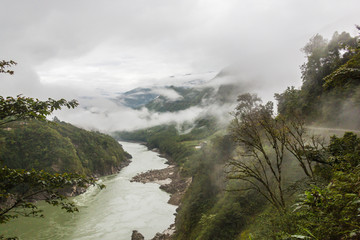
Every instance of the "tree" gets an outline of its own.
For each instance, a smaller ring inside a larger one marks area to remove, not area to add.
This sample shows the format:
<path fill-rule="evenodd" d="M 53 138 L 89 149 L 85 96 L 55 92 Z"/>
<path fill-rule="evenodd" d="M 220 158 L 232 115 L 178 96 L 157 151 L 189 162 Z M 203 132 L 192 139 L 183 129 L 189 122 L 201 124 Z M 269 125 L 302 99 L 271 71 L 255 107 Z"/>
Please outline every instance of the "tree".
<path fill-rule="evenodd" d="M 6 69 L 9 67 L 16 65 L 17 63 L 11 60 L 9 61 L 2 60 L 1 62 L 0 60 L 0 73 L 6 73 L 12 75 L 14 74 L 14 71 Z"/>
<path fill-rule="evenodd" d="M 34 119 L 39 120 L 46 120 L 46 117 L 51 114 L 54 110 L 58 110 L 64 106 L 68 108 L 75 108 L 78 104 L 77 100 L 67 101 L 65 99 L 55 100 L 50 98 L 46 101 L 41 101 L 37 99 L 21 96 L 23 95 L 19 95 L 15 98 L 10 96 L 5 98 L 0 95 L 0 126 L 8 123 L 13 121 Z"/>
<path fill-rule="evenodd" d="M 20 215 L 27 216 L 42 216 L 41 211 L 37 209 L 34 200 L 44 200 L 48 203 L 55 206 L 59 206 L 69 212 L 78 211 L 75 205 L 71 202 L 67 201 L 67 198 L 62 194 L 63 188 L 77 186 L 84 187 L 90 184 L 95 184 L 95 179 L 77 174 L 70 174 L 66 173 L 60 174 L 52 174 L 42 171 L 33 170 L 29 171 L 22 169 L 11 169 L 4 166 L 0 168 L 0 223 L 5 223 L 14 218 L 16 218 Z M 42 121 L 46 121 L 46 117 L 50 115 L 55 110 L 61 109 L 62 107 L 73 108 L 79 104 L 76 100 L 68 101 L 64 99 L 56 100 L 50 98 L 46 101 L 42 101 L 35 99 L 18 95 L 16 98 L 12 97 L 5 97 L 0 96 L 0 128 L 6 124 L 13 121 L 34 119 Z M 3 61 L 0 61 L 0 73 L 11 74 L 15 73 L 7 68 L 17 64 L 13 61 Z M 98 185 L 102 188 L 104 185 Z"/>
<path fill-rule="evenodd" d="M 356 89 L 352 86 L 343 86 L 348 82 L 358 83 L 359 75 L 358 69 L 355 69 L 351 66 L 341 67 L 358 53 L 359 47 L 358 37 L 352 37 L 349 33 L 343 32 L 341 33 L 335 32 L 329 41 L 318 34 L 312 37 L 302 50 L 306 56 L 306 61 L 301 67 L 303 84 L 300 90 L 289 88 L 282 94 L 276 94 L 275 97 L 278 101 L 278 113 L 285 115 L 292 115 L 294 112 L 307 117 L 311 122 L 318 118 L 322 117 L 327 121 L 329 116 L 339 115 L 339 109 L 341 109 L 341 101 L 331 101 L 335 96 L 329 96 L 329 90 L 334 89 L 335 86 L 341 86 L 332 92 L 343 99 L 356 94 L 344 90 L 348 88 L 351 90 Z M 325 116 L 321 111 L 332 111 L 329 115 Z"/>
<path fill-rule="evenodd" d="M 49 97 L 47 101 L 41 101 L 38 99 L 31 98 L 29 97 L 25 97 L 20 94 L 16 98 L 9 96 L 5 98 L 2 96 L 0 96 L 0 126 L 8 123 L 13 121 L 22 120 L 35 119 L 43 121 L 47 119 L 45 118 L 53 112 L 53 111 L 61 109 L 61 107 L 74 108 L 78 106 L 78 102 L 76 100 L 66 101 L 65 99 L 55 100 Z M 9 67 L 16 65 L 17 63 L 11 60 L 9 61 L 2 60 L 0 63 L 0 73 L 3 73 L 13 75 L 14 71 L 6 69 Z"/>
<path fill-rule="evenodd" d="M 285 118 L 282 116 L 277 117 L 278 121 L 282 121 L 284 129 L 283 130 L 285 133 L 285 147 L 298 162 L 306 176 L 312 179 L 314 178 L 314 164 L 330 164 L 327 160 L 328 155 L 326 151 L 325 140 L 319 136 L 313 135 L 308 135 L 304 119 L 303 119 L 295 114 L 292 118 Z"/>
<path fill-rule="evenodd" d="M 72 187 L 76 185 L 78 187 L 86 187 L 91 184 L 95 184 L 95 180 L 78 174 L 71 174 L 67 173 L 59 174 L 53 174 L 42 171 L 33 170 L 29 171 L 22 169 L 10 169 L 5 166 L 0 169 L 0 224 L 6 223 L 12 219 L 16 218 L 20 215 L 28 217 L 29 216 L 42 216 L 42 210 L 38 210 L 34 202 L 38 200 L 44 200 L 48 203 L 54 206 L 60 206 L 68 212 L 78 211 L 77 207 L 64 196 L 62 192 L 66 187 Z"/>
<path fill-rule="evenodd" d="M 238 103 L 230 129 L 235 142 L 242 147 L 239 158 L 234 158 L 229 161 L 230 172 L 229 179 L 239 179 L 248 183 L 250 187 L 245 189 L 253 189 L 257 191 L 269 201 L 274 206 L 280 210 L 285 209 L 285 205 L 282 174 L 282 168 L 285 150 L 285 132 L 281 130 L 284 128 L 283 123 L 273 118 L 273 105 L 271 101 L 264 105 L 260 104 L 261 100 L 255 95 L 247 94 L 243 94 L 238 97 Z"/>
<path fill-rule="evenodd" d="M 253 189 L 257 191 L 262 195 L 274 206 L 280 210 L 285 209 L 284 190 L 282 172 L 283 164 L 286 156 L 292 156 L 296 159 L 306 175 L 310 178 L 314 178 L 314 164 L 319 164 L 328 163 L 325 159 L 325 147 L 323 141 L 316 136 L 308 136 L 306 133 L 305 122 L 298 118 L 285 118 L 281 116 L 273 117 L 273 105 L 271 101 L 263 105 L 261 103 L 261 99 L 256 96 L 247 93 L 239 96 L 237 105 L 233 120 L 230 127 L 230 131 L 239 148 L 239 156 L 229 161 L 229 178 L 242 180 L 248 183 L 250 187 L 244 189 Z"/>
<path fill-rule="evenodd" d="M 278 113 L 283 115 L 286 116 L 291 116 L 294 114 L 300 114 L 301 110 L 303 107 L 303 102 L 301 98 L 301 91 L 297 89 L 293 86 L 289 87 L 287 87 L 287 88 L 284 92 L 280 94 L 276 93 L 274 96 L 277 101 L 278 101 L 278 105 L 277 110 L 278 108 Z"/>

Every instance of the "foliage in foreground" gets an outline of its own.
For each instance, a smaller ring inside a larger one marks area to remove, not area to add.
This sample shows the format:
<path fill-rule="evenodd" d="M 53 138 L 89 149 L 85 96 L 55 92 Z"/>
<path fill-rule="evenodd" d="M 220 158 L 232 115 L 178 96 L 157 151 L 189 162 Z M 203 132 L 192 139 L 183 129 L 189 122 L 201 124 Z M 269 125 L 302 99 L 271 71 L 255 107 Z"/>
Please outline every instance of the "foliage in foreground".
<path fill-rule="evenodd" d="M 251 227 L 251 231 L 256 239 L 269 239 L 269 237 L 276 239 L 325 239 L 329 240 L 348 239 L 359 239 L 360 235 L 360 157 L 359 153 L 360 147 L 359 143 L 360 139 L 354 133 L 345 133 L 343 137 L 339 137 L 333 136 L 328 149 L 330 156 L 328 160 L 333 164 L 330 166 L 323 166 L 317 169 L 317 176 L 323 181 L 317 181 L 304 192 L 300 194 L 295 203 L 287 209 L 287 212 L 280 213 L 270 209 L 259 216 L 255 224 Z"/>
<path fill-rule="evenodd" d="M 17 217 L 21 214 L 24 216 L 38 216 L 40 213 L 33 201 L 39 199 L 44 199 L 48 203 L 55 206 L 59 205 L 68 212 L 78 211 L 73 203 L 67 201 L 67 198 L 58 191 L 67 186 L 75 186 L 73 185 L 83 186 L 95 183 L 93 179 L 83 176 L 75 174 L 50 174 L 46 172 L 34 170 L 28 171 L 21 169 L 13 169 L 3 166 L 0 171 L 0 224 L 5 223 Z M 62 107 L 74 108 L 78 105 L 77 101 L 73 100 L 69 102 L 63 99 L 59 100 L 48 99 L 47 101 L 41 101 L 37 99 L 30 98 L 19 95 L 16 98 L 10 97 L 5 98 L 1 96 L 0 101 L 0 127 L 4 127 L 5 124 L 19 120 L 31 119 L 45 121 L 47 116 L 56 110 Z M 6 69 L 16 64 L 14 61 L 6 61 L 2 60 L 0 63 L 0 73 L 13 75 L 14 71 Z M 0 238 L 4 238 L 2 235 Z"/>
<path fill-rule="evenodd" d="M 27 171 L 23 169 L 11 169 L 3 166 L 0 170 L 0 225 L 20 216 L 43 216 L 42 211 L 37 209 L 35 201 L 40 200 L 44 200 L 48 203 L 54 206 L 59 206 L 69 212 L 78 211 L 77 207 L 64 196 L 65 187 L 86 187 L 91 184 L 95 185 L 95 179 L 76 174 L 65 173 L 61 174 L 52 174 L 47 172 L 34 170 Z M 104 185 L 98 185 L 103 189 Z"/>

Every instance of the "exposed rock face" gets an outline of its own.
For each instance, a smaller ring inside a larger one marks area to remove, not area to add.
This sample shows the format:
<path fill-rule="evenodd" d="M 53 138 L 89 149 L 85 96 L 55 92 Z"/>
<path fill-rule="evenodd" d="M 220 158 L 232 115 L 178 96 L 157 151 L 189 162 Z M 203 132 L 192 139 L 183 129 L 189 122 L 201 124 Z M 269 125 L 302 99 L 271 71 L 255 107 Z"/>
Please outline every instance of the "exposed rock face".
<path fill-rule="evenodd" d="M 132 156 L 129 153 L 128 155 L 131 156 L 127 158 L 118 165 L 116 166 L 112 166 L 107 169 L 100 172 L 95 171 L 92 175 L 93 177 L 98 178 L 102 176 L 104 176 L 116 174 L 121 171 L 121 169 L 129 165 L 131 161 Z"/>
<path fill-rule="evenodd" d="M 132 237 L 131 235 L 131 240 L 144 240 L 144 236 L 136 230 L 133 230 Z"/>

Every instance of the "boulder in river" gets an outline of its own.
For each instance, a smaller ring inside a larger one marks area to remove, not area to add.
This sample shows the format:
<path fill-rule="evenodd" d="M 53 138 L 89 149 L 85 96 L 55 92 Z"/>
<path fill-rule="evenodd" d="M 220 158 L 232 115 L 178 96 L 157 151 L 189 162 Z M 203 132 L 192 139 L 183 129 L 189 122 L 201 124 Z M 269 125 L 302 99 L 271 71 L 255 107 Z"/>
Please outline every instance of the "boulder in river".
<path fill-rule="evenodd" d="M 133 230 L 132 237 L 131 235 L 131 240 L 144 240 L 144 236 L 136 230 Z"/>

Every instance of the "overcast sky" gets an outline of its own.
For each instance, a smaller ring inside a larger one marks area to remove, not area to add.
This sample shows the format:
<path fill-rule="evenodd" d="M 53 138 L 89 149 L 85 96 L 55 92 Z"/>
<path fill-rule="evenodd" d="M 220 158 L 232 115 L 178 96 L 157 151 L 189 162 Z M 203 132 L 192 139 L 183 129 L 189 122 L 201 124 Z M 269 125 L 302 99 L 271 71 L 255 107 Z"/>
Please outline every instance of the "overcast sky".
<path fill-rule="evenodd" d="M 106 92 L 124 91 L 136 87 L 157 84 L 167 84 L 189 73 L 210 78 L 223 68 L 231 65 L 237 67 L 239 81 L 253 80 L 260 81 L 270 97 L 290 85 L 301 86 L 299 65 L 304 62 L 304 56 L 300 50 L 312 36 L 319 33 L 327 38 L 331 37 L 334 31 L 347 31 L 353 35 L 357 34 L 354 25 L 360 23 L 360 0 L 165 0 L 109 0 L 105 1 L 85 0 L 58 1 L 0 0 L 0 47 L 1 59 L 14 59 L 18 64 L 14 77 L 1 76 L 0 95 L 15 95 L 21 93 L 32 96 L 47 97 L 73 97 Z"/>

